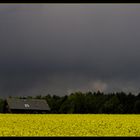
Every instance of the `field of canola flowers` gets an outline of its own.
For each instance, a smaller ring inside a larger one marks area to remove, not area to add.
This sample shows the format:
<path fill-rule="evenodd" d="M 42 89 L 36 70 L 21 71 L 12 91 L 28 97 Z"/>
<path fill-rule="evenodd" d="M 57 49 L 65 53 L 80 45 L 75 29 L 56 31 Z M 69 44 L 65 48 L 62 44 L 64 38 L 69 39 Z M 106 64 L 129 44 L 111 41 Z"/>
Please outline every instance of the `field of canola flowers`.
<path fill-rule="evenodd" d="M 40 114 L 0 114 L 0 136 L 140 136 L 140 115 L 119 115 L 95 114 L 97 115 L 91 114 Z"/>

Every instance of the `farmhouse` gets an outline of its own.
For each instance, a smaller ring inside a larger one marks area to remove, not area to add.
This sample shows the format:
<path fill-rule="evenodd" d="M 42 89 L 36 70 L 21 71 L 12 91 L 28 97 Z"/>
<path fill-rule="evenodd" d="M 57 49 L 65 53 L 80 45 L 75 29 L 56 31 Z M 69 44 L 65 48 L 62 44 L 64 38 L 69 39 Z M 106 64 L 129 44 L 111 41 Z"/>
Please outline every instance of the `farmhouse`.
<path fill-rule="evenodd" d="M 50 108 L 47 102 L 45 101 L 47 100 L 39 99 L 23 99 L 11 98 L 7 98 L 5 102 L 5 113 L 48 113 L 50 110 Z"/>

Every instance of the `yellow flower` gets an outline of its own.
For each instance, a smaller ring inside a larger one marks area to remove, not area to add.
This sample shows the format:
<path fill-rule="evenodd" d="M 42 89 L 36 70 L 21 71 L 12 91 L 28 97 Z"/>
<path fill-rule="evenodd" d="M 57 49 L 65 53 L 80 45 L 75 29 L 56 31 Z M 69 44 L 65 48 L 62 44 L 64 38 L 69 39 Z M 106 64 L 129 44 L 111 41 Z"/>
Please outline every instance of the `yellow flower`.
<path fill-rule="evenodd" d="M 0 114 L 0 136 L 140 136 L 140 115 L 118 115 L 96 114 L 44 114 Z"/>

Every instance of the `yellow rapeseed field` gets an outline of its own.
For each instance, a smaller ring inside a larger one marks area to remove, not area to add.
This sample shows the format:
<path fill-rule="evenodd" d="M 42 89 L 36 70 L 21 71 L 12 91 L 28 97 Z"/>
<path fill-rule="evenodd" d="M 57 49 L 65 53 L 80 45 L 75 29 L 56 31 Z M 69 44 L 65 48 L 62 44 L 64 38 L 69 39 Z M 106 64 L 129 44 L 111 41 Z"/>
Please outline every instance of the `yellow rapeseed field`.
<path fill-rule="evenodd" d="M 98 115 L 90 114 L 0 114 L 0 136 L 140 136 L 140 115 L 112 115 L 102 114 L 103 115 L 96 114 Z"/>

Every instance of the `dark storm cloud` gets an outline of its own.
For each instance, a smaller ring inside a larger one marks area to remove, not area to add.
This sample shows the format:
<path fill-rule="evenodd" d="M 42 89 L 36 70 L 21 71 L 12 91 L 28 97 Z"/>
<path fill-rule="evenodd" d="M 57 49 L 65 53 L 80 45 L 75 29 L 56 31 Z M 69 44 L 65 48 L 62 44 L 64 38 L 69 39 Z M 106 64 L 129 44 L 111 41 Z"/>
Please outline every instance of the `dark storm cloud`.
<path fill-rule="evenodd" d="M 78 90 L 86 91 L 91 90 L 114 91 L 118 90 L 131 91 L 135 93 L 139 91 L 139 87 L 138 83 L 140 82 L 139 74 L 140 68 L 139 64 L 140 62 L 140 58 L 139 54 L 140 50 L 140 5 L 130 4 L 53 4 L 0 4 L 0 67 L 0 91 L 2 96 L 15 95 L 33 95 L 50 93 L 52 94 L 63 95 Z"/>

